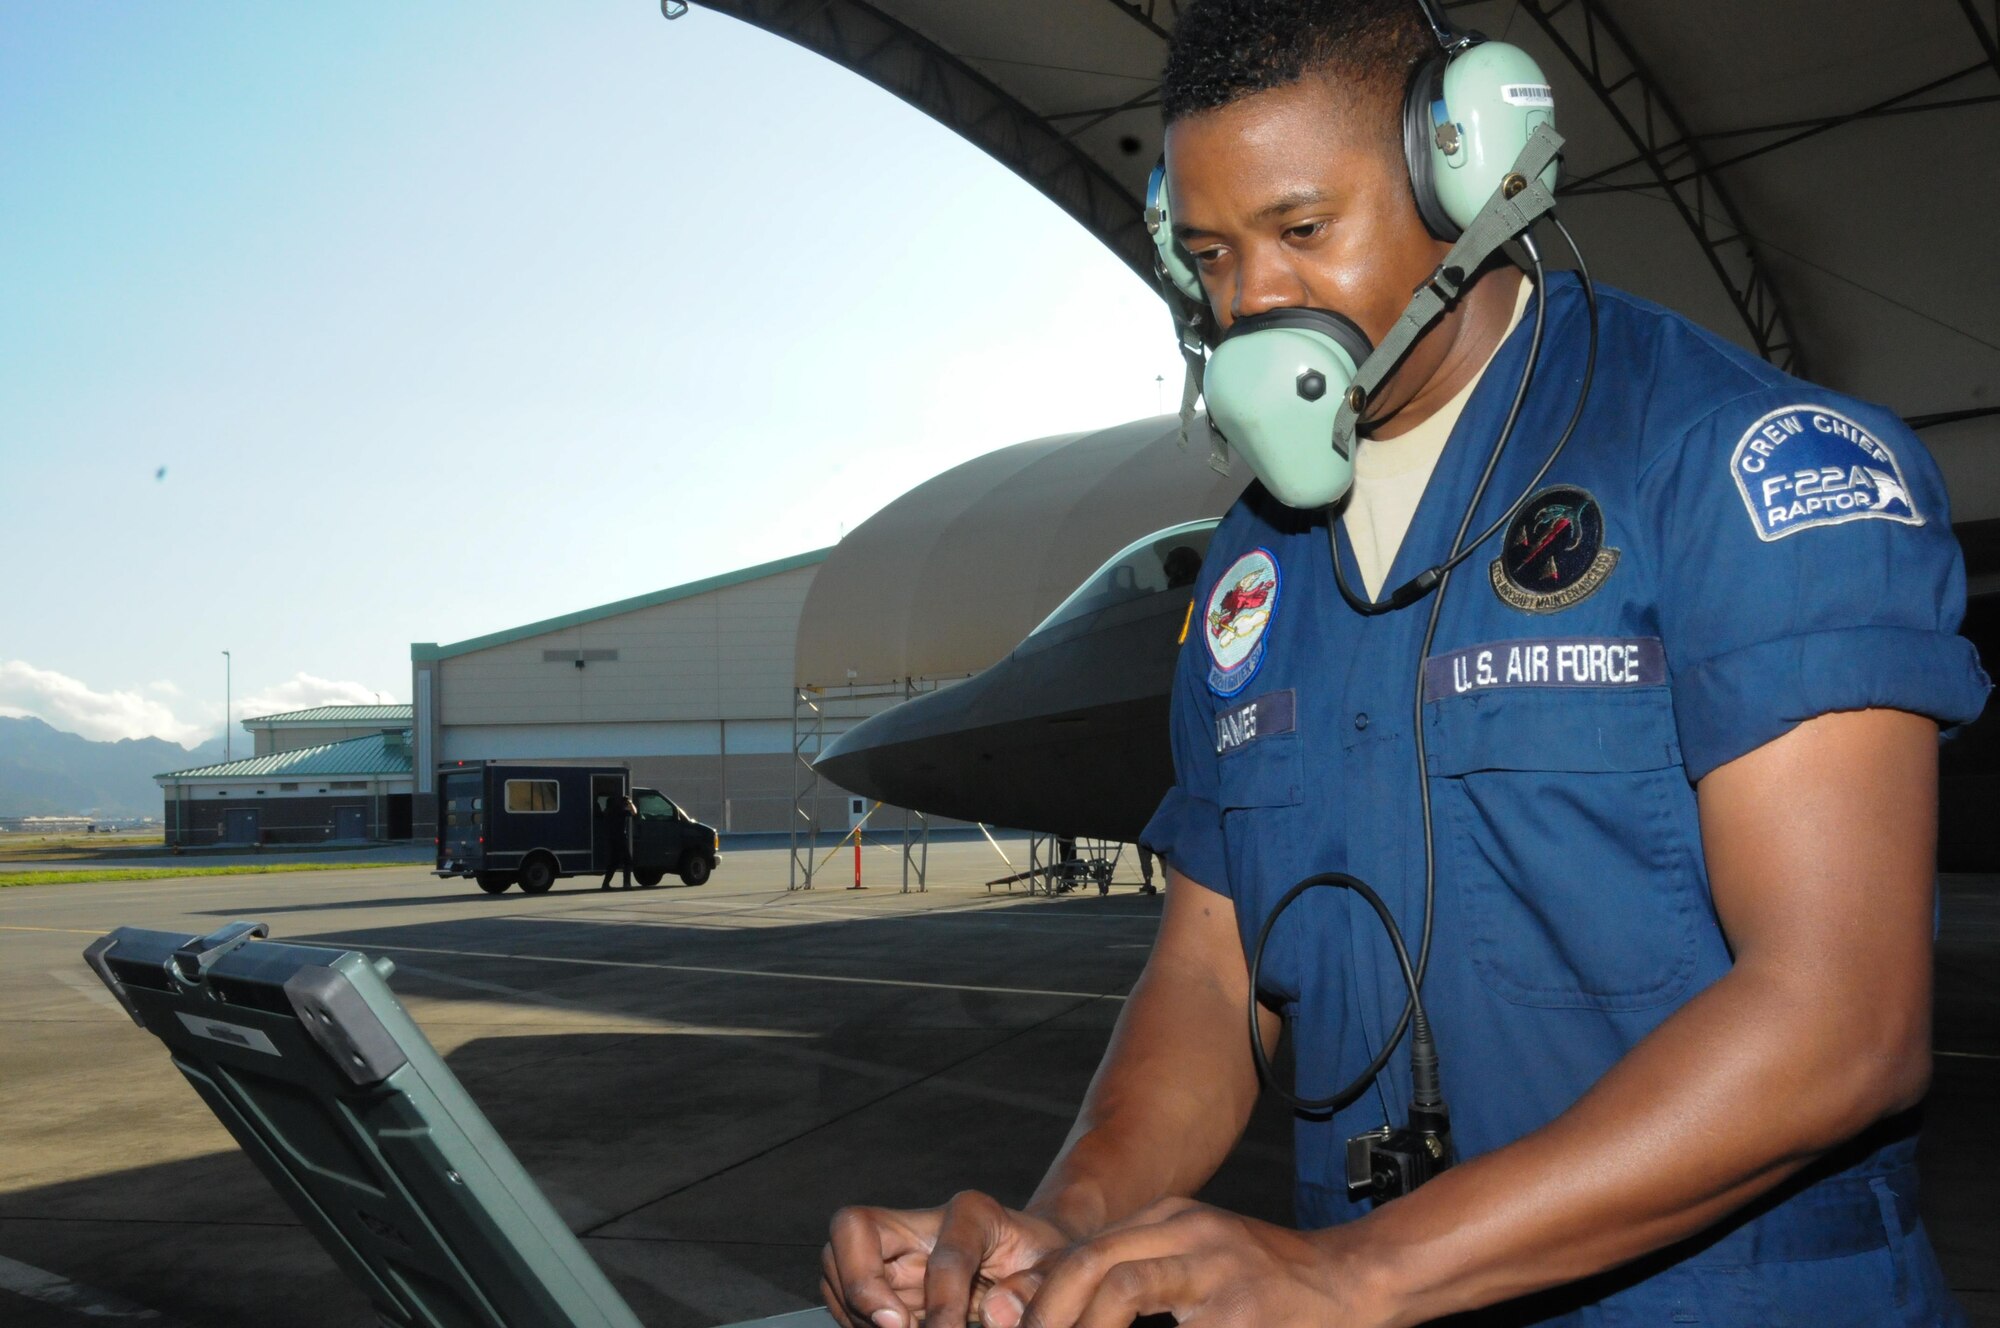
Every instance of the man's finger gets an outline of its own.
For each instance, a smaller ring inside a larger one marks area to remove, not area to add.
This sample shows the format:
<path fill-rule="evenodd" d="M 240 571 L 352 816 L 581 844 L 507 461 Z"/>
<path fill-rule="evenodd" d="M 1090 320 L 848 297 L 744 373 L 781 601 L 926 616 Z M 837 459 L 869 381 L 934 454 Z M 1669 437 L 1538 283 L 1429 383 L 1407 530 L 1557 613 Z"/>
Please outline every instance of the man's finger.
<path fill-rule="evenodd" d="M 868 1321 L 856 1322 L 854 1315 L 849 1312 L 840 1290 L 842 1284 L 840 1274 L 830 1245 L 821 1249 L 821 1290 L 830 1314 L 842 1328 L 868 1328 Z M 890 1285 L 902 1302 L 906 1311 L 906 1325 L 916 1321 L 917 1297 L 897 1286 L 896 1275 L 901 1263 L 891 1263 L 888 1267 Z"/>
<path fill-rule="evenodd" d="M 1172 1313 L 1178 1317 L 1201 1298 L 1195 1283 L 1196 1256 L 1176 1255 L 1117 1264 L 1107 1272 L 1076 1322 L 1076 1328 L 1128 1328 L 1141 1315 Z"/>
<path fill-rule="evenodd" d="M 1032 1302 L 1044 1279 L 1044 1275 L 1039 1266 L 1017 1272 L 996 1282 L 980 1297 L 984 1328 L 1018 1328 L 1028 1304 Z"/>
<path fill-rule="evenodd" d="M 1066 1251 L 1041 1267 L 1046 1279 L 1030 1301 L 1025 1322 L 1031 1328 L 1073 1328 L 1111 1270 L 1123 1264 L 1169 1258 L 1194 1251 L 1199 1234 L 1194 1224 L 1183 1219 L 1108 1232 Z"/>
<path fill-rule="evenodd" d="M 903 1246 L 909 1243 L 905 1232 L 890 1227 L 886 1213 L 876 1209 L 848 1208 L 840 1210 L 831 1221 L 829 1246 L 834 1262 L 833 1286 L 850 1312 L 849 1328 L 863 1328 L 864 1323 L 876 1328 L 912 1328 L 909 1315 L 886 1278 L 885 1263 L 903 1253 Z"/>
<path fill-rule="evenodd" d="M 964 1328 L 981 1267 L 1000 1239 L 1006 1214 L 996 1200 L 974 1191 L 955 1196 L 945 1207 L 939 1233 L 927 1262 L 924 1288 L 925 1328 Z"/>
<path fill-rule="evenodd" d="M 820 1287 L 822 1301 L 829 1314 L 841 1328 L 854 1328 L 854 1324 L 845 1307 L 832 1275 L 823 1271 Z M 826 1251 L 825 1256 L 827 1264 L 830 1265 L 830 1251 Z"/>

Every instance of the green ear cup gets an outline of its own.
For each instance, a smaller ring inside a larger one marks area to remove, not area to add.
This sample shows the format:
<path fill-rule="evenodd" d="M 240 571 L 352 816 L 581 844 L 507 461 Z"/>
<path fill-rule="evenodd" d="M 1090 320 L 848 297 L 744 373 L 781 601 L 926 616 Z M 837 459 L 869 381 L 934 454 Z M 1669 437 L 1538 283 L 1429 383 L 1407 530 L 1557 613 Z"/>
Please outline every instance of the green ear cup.
<path fill-rule="evenodd" d="M 1206 297 L 1198 276 L 1185 250 L 1173 239 L 1164 165 L 1163 161 L 1154 167 L 1148 183 L 1144 219 L 1164 272 L 1171 283 L 1187 297 L 1204 304 Z"/>
<path fill-rule="evenodd" d="M 1554 101 L 1548 81 L 1535 60 L 1519 47 L 1490 41 L 1456 56 L 1445 69 L 1442 81 L 1443 100 L 1453 131 L 1433 136 L 1433 180 L 1442 209 L 1458 227 L 1467 226 L 1501 185 L 1506 174 L 1538 124 L 1554 124 Z M 1553 162 L 1543 173 L 1543 183 L 1554 188 L 1557 167 Z"/>
<path fill-rule="evenodd" d="M 1507 172 L 1538 125 L 1554 123 L 1552 91 L 1538 64 L 1523 49 L 1504 43 L 1486 41 L 1420 68 L 1411 84 L 1405 107 L 1405 146 L 1419 212 L 1435 234 L 1453 240 L 1501 186 Z M 1554 188 L 1557 167 L 1552 163 L 1543 174 L 1543 182 Z"/>
<path fill-rule="evenodd" d="M 1204 387 L 1210 420 L 1280 503 L 1308 511 L 1331 504 L 1345 494 L 1352 481 L 1351 457 L 1333 445 L 1335 417 L 1360 364 L 1373 349 L 1359 328 L 1339 314 L 1313 309 L 1288 309 L 1241 319 L 1232 325 L 1210 357 Z"/>

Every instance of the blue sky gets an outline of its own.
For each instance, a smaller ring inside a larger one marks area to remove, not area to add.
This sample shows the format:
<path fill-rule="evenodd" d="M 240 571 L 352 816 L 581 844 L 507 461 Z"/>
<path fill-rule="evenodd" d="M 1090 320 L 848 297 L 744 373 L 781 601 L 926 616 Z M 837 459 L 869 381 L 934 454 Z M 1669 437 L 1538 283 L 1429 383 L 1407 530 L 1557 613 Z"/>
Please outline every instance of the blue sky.
<path fill-rule="evenodd" d="M 0 553 L 10 571 L 0 612 L 0 713 L 32 714 L 95 738 L 153 734 L 189 743 L 220 732 L 223 648 L 234 652 L 236 698 L 252 710 L 409 693 L 408 642 L 459 639 L 827 544 L 921 479 L 1008 442 L 1150 415 L 1176 398 L 1178 365 L 1156 296 L 1072 221 L 984 154 L 854 74 L 701 8 L 669 25 L 652 2 L 137 6 L 0 3 Z"/>

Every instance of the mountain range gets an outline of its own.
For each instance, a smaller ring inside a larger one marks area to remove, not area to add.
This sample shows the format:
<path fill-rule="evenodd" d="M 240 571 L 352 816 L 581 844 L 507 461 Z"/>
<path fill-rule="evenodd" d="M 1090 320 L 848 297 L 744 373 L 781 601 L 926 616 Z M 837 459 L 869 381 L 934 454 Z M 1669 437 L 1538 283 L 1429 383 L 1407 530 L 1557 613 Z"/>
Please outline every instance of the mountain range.
<path fill-rule="evenodd" d="M 107 818 L 162 815 L 162 795 L 152 775 L 223 761 L 225 745 L 220 737 L 192 749 L 158 738 L 95 741 L 55 728 L 37 718 L 0 716 L 0 817 L 43 815 L 83 815 Z M 252 741 L 246 733 L 232 744 L 236 757 L 250 754 Z"/>

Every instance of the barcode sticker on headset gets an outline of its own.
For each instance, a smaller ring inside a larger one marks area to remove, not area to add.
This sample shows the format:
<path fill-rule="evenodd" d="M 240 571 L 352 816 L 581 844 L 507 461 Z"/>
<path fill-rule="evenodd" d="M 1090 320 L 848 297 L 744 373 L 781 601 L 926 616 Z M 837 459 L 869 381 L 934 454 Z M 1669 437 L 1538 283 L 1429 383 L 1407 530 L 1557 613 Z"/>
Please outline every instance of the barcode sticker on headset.
<path fill-rule="evenodd" d="M 1553 108 L 1552 88 L 1546 84 L 1502 84 L 1500 90 L 1502 98 L 1509 104 Z"/>

